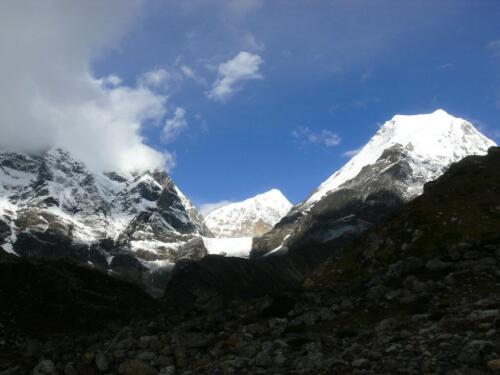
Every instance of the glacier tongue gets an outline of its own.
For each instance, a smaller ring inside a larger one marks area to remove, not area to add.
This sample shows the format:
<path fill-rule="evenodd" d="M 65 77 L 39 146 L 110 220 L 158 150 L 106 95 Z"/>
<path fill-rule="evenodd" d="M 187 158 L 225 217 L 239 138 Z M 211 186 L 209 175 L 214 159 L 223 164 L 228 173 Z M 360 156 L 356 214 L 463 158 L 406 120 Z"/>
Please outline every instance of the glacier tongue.
<path fill-rule="evenodd" d="M 213 238 L 203 237 L 203 241 L 208 253 L 213 254 L 228 256 L 248 258 L 252 247 L 252 237 L 245 237 L 223 238 Z"/>
<path fill-rule="evenodd" d="M 338 189 L 341 185 L 357 176 L 364 167 L 375 163 L 386 149 L 398 144 L 407 152 L 417 179 L 424 182 L 432 180 L 440 176 L 451 163 L 456 162 L 468 155 L 485 154 L 488 148 L 495 145 L 495 143 L 477 131 L 473 125 L 464 119 L 454 117 L 440 109 L 430 114 L 410 115 L 397 115 L 385 123 L 364 147 L 343 167 L 322 183 L 319 187 L 305 202 L 306 207 L 313 205 L 328 194 Z M 408 186 L 408 197 L 415 196 L 421 193 L 422 183 L 414 186 Z"/>
<path fill-rule="evenodd" d="M 263 234 L 272 228 L 282 217 L 288 213 L 292 205 L 282 193 L 276 189 L 271 190 L 240 202 L 231 203 L 210 212 L 205 218 L 205 222 L 212 233 L 217 237 L 251 237 Z"/>

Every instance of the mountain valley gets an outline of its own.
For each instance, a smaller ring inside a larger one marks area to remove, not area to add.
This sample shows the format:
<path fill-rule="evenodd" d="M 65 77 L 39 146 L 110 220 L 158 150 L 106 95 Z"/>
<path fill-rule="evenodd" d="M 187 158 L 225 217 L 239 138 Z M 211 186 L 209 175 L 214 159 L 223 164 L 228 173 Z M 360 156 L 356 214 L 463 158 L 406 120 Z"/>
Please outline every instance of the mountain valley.
<path fill-rule="evenodd" d="M 307 199 L 293 206 L 278 189 L 216 209 L 203 217 L 165 172 L 122 173 L 93 171 L 58 147 L 36 154 L 0 152 L 0 248 L 0 375 L 111 374 L 302 374 L 335 373 L 370 374 L 488 374 L 500 369 L 500 234 L 500 149 L 470 123 L 440 110 L 426 115 L 396 116 L 384 124 L 360 152 L 316 189 Z"/>

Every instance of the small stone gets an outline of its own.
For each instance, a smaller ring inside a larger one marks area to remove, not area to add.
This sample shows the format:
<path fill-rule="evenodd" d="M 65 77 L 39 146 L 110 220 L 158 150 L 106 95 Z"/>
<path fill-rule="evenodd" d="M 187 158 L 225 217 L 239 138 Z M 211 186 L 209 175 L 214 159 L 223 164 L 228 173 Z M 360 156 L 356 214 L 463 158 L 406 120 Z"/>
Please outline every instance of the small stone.
<path fill-rule="evenodd" d="M 282 367 L 286 364 L 287 360 L 285 356 L 284 356 L 282 352 L 278 352 L 275 357 L 274 362 L 275 366 L 280 367 Z"/>
<path fill-rule="evenodd" d="M 35 367 L 33 371 L 33 375 L 51 375 L 56 373 L 56 371 L 54 363 L 50 360 L 46 360 L 42 361 Z"/>
<path fill-rule="evenodd" d="M 132 360 L 122 364 L 120 367 L 121 373 L 124 375 L 139 375 L 137 374 L 146 375 L 157 375 L 157 370 L 145 363 L 138 360 Z"/>
<path fill-rule="evenodd" d="M 355 360 L 351 362 L 352 367 L 357 368 L 365 368 L 369 367 L 369 365 L 370 361 L 368 359 L 364 358 L 360 358 Z"/>
<path fill-rule="evenodd" d="M 488 367 L 493 370 L 500 370 L 500 359 L 494 359 L 489 361 L 488 360 L 487 365 Z"/>
<path fill-rule="evenodd" d="M 402 291 L 399 289 L 395 290 L 393 290 L 386 293 L 385 298 L 390 301 L 391 300 L 393 300 L 398 297 L 402 294 Z"/>
<path fill-rule="evenodd" d="M 64 375 L 78 375 L 76 370 L 72 362 L 68 362 L 70 363 L 67 363 L 64 369 Z"/>
<path fill-rule="evenodd" d="M 401 297 L 399 298 L 399 302 L 403 304 L 409 304 L 414 302 L 417 300 L 417 296 L 411 293 L 406 293 Z"/>
<path fill-rule="evenodd" d="M 262 352 L 258 353 L 255 359 L 256 362 L 255 362 L 257 366 L 264 367 L 266 367 L 270 365 L 271 363 L 271 359 L 268 352 L 266 351 L 260 351 Z"/>
<path fill-rule="evenodd" d="M 172 336 L 172 344 L 174 348 L 173 354 L 176 362 L 177 366 L 182 367 L 186 365 L 186 348 L 182 340 L 179 335 L 176 334 Z"/>
<path fill-rule="evenodd" d="M 444 279 L 445 284 L 449 286 L 456 284 L 455 283 L 455 279 L 453 275 L 454 274 L 451 274 L 447 275 Z"/>
<path fill-rule="evenodd" d="M 98 352 L 95 357 L 95 360 L 96 366 L 100 372 L 106 372 L 109 368 L 109 362 L 106 356 L 103 352 Z"/>
<path fill-rule="evenodd" d="M 156 354 L 152 352 L 144 352 L 137 355 L 136 358 L 142 361 L 148 362 L 151 361 L 156 358 Z"/>
<path fill-rule="evenodd" d="M 485 334 L 485 336 L 489 338 L 494 336 L 496 334 L 496 330 L 492 328 L 493 329 L 488 330 Z"/>
<path fill-rule="evenodd" d="M 17 375 L 21 373 L 21 369 L 17 366 L 15 367 L 9 368 L 5 370 L 1 371 L 0 370 L 0 375 Z"/>
<path fill-rule="evenodd" d="M 91 365 L 93 363 L 95 356 L 96 355 L 92 352 L 85 352 L 83 356 L 83 360 L 86 365 Z"/>
<path fill-rule="evenodd" d="M 474 340 L 467 343 L 464 347 L 460 353 L 458 357 L 459 360 L 465 363 L 472 364 L 476 364 L 480 362 L 482 357 L 486 354 L 490 353 L 494 350 L 495 346 L 491 341 Z"/>
<path fill-rule="evenodd" d="M 304 314 L 303 319 L 304 323 L 308 326 L 314 325 L 316 322 L 316 315 L 315 313 L 311 311 Z"/>
<path fill-rule="evenodd" d="M 430 271 L 439 271 L 448 269 L 452 267 L 451 263 L 444 262 L 439 259 L 435 258 L 430 260 L 426 263 L 426 268 Z"/>
<path fill-rule="evenodd" d="M 472 321 L 479 321 L 492 318 L 496 318 L 499 314 L 499 310 L 495 309 L 491 309 L 493 310 L 488 310 L 476 311 L 472 312 L 469 316 L 468 319 Z"/>
<path fill-rule="evenodd" d="M 175 375 L 176 371 L 176 370 L 175 366 L 169 366 L 167 367 L 163 370 L 163 374 L 166 375 Z"/>
<path fill-rule="evenodd" d="M 385 349 L 386 354 L 387 353 L 391 353 L 397 350 L 398 350 L 399 346 L 400 345 L 394 344 L 392 345 L 391 345 Z"/>

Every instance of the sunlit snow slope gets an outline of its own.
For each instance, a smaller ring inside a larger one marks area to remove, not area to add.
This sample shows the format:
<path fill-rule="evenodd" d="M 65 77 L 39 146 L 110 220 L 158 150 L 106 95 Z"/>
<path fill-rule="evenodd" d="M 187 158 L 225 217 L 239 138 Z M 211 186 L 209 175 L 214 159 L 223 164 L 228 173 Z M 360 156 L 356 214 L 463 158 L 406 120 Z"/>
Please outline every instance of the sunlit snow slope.
<path fill-rule="evenodd" d="M 357 176 L 363 167 L 375 163 L 386 149 L 397 144 L 401 145 L 409 154 L 414 174 L 423 182 L 432 180 L 440 176 L 449 165 L 469 155 L 478 154 L 485 154 L 488 148 L 495 145 L 495 143 L 477 131 L 473 125 L 464 119 L 454 117 L 440 109 L 430 114 L 410 115 L 397 115 L 385 123 L 367 144 L 342 168 L 336 172 L 324 182 L 318 188 L 306 201 L 306 205 L 311 205 L 349 180 Z M 423 183 L 415 186 L 408 186 L 407 196 L 413 196 L 421 193 Z"/>
<path fill-rule="evenodd" d="M 217 209 L 205 216 L 205 223 L 213 234 L 217 237 L 251 237 L 263 234 L 271 229 L 282 217 L 288 213 L 292 205 L 282 193 L 278 189 L 273 189 L 267 192 L 245 200 L 241 202 L 232 203 Z"/>

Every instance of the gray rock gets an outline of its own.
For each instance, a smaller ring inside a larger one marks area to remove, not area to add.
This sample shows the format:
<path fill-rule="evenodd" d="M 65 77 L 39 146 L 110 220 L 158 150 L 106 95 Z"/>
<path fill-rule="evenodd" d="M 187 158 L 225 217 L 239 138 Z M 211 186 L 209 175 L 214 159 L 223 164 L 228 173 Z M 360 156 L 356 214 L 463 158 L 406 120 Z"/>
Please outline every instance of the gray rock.
<path fill-rule="evenodd" d="M 174 375 L 176 374 L 176 370 L 175 366 L 169 366 L 167 367 L 161 371 L 161 374 L 164 375 Z"/>
<path fill-rule="evenodd" d="M 395 299 L 399 297 L 402 293 L 402 290 L 400 289 L 396 289 L 398 290 L 393 290 L 386 293 L 385 298 L 390 301 Z"/>
<path fill-rule="evenodd" d="M 213 338 L 213 335 L 201 333 L 192 333 L 194 334 L 185 335 L 184 338 L 184 342 L 187 348 L 202 348 L 208 346 Z"/>
<path fill-rule="evenodd" d="M 153 352 L 142 352 L 136 356 L 136 358 L 142 361 L 147 362 L 154 360 L 157 357 L 155 353 Z"/>
<path fill-rule="evenodd" d="M 53 361 L 49 360 L 44 360 L 39 363 L 33 370 L 33 375 L 55 375 L 56 373 L 56 369 Z"/>
<path fill-rule="evenodd" d="M 453 266 L 452 263 L 444 262 L 437 258 L 436 258 L 429 260 L 426 264 L 426 268 L 430 271 L 443 271 L 449 269 Z"/>
<path fill-rule="evenodd" d="M 303 320 L 306 325 L 310 326 L 315 324 L 317 319 L 316 315 L 313 311 L 309 311 L 303 315 Z"/>
<path fill-rule="evenodd" d="M 370 364 L 370 362 L 368 359 L 364 358 L 358 358 L 360 359 L 356 359 L 351 362 L 352 367 L 357 368 L 368 368 Z"/>
<path fill-rule="evenodd" d="M 278 367 L 282 367 L 287 363 L 287 359 L 284 354 L 280 351 L 278 351 L 275 356 L 274 361 L 274 365 Z"/>
<path fill-rule="evenodd" d="M 295 366 L 300 370 L 306 371 L 306 373 L 313 373 L 313 371 L 318 369 L 323 368 L 324 358 L 323 353 L 319 352 L 311 353 L 303 357 L 298 358 L 296 362 L 295 361 Z"/>
<path fill-rule="evenodd" d="M 139 340 L 139 344 L 141 348 L 146 349 L 150 349 L 154 351 L 159 349 L 160 345 L 160 344 L 159 340 L 157 336 L 141 336 Z"/>
<path fill-rule="evenodd" d="M 186 348 L 183 342 L 178 334 L 176 334 L 172 336 L 172 344 L 174 349 L 173 352 L 174 356 L 177 366 L 182 367 L 186 366 Z"/>
<path fill-rule="evenodd" d="M 95 357 L 95 360 L 96 366 L 100 372 L 106 372 L 109 368 L 109 362 L 107 356 L 102 352 L 98 352 Z"/>
<path fill-rule="evenodd" d="M 458 357 L 459 360 L 470 365 L 476 365 L 483 362 L 483 356 L 493 351 L 495 346 L 491 341 L 474 340 L 467 343 L 463 348 Z"/>
<path fill-rule="evenodd" d="M 9 368 L 5 370 L 1 371 L 0 370 L 0 375 L 16 375 L 20 374 L 22 370 L 20 368 L 16 366 L 16 367 Z"/>
<path fill-rule="evenodd" d="M 68 362 L 70 363 L 67 363 L 64 369 L 64 375 L 78 375 L 76 370 L 72 362 Z"/>
<path fill-rule="evenodd" d="M 255 359 L 255 362 L 257 366 L 263 367 L 267 367 L 271 365 L 272 361 L 269 351 L 264 350 L 257 354 L 257 355 Z"/>
<path fill-rule="evenodd" d="M 500 312 L 500 311 L 496 309 L 495 309 L 490 310 L 474 311 L 467 317 L 471 321 L 480 321 L 488 319 L 493 319 L 499 316 Z"/>
<path fill-rule="evenodd" d="M 141 361 L 137 360 L 131 360 L 121 364 L 120 368 L 120 372 L 124 375 L 157 375 L 158 371 L 151 366 Z"/>

